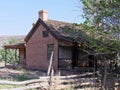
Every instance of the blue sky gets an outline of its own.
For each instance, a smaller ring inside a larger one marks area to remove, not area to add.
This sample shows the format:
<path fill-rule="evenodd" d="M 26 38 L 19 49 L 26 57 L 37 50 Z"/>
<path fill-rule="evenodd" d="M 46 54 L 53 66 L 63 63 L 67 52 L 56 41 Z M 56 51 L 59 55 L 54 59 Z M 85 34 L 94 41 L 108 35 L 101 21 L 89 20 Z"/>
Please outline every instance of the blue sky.
<path fill-rule="evenodd" d="M 43 9 L 48 10 L 48 18 L 54 20 L 69 22 L 75 23 L 79 23 L 83 22 L 83 18 L 81 17 L 82 13 L 82 4 L 78 2 L 81 0 L 1 0 L 0 3 L 0 35 L 25 35 L 31 30 L 32 24 L 34 21 L 35 23 L 38 18 L 38 11 Z"/>

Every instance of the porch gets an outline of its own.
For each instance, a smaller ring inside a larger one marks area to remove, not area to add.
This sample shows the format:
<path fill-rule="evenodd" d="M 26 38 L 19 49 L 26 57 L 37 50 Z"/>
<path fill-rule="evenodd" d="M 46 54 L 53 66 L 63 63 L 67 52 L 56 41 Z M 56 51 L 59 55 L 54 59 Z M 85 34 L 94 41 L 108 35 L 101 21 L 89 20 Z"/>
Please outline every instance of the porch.
<path fill-rule="evenodd" d="M 90 64 L 93 64 L 93 62 L 91 63 L 89 59 L 89 54 L 85 52 L 80 48 L 83 48 L 75 44 L 69 45 L 71 44 L 60 44 L 58 48 L 59 48 L 58 51 L 58 68 L 61 69 L 67 69 L 82 68 L 92 67 L 94 66 Z"/>
<path fill-rule="evenodd" d="M 25 59 L 26 55 L 25 54 L 26 50 L 25 47 L 25 43 L 15 43 L 17 44 L 10 45 L 6 45 L 4 46 L 5 50 L 5 67 L 11 68 L 15 68 L 18 64 L 24 66 L 25 66 Z M 8 55 L 10 56 L 7 55 L 10 53 L 15 54 L 12 56 Z M 10 60 L 7 59 L 10 58 Z M 11 59 L 11 57 L 12 57 L 12 58 Z"/>

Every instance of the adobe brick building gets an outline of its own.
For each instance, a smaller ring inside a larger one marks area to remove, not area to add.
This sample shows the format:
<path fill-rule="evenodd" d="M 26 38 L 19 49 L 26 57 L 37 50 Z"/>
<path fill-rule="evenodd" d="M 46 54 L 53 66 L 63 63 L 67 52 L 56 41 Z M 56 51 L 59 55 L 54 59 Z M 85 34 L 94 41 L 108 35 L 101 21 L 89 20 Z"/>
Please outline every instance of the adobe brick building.
<path fill-rule="evenodd" d="M 80 31 L 81 29 L 81 27 L 76 25 L 72 23 L 63 22 L 59 21 L 51 20 L 48 19 L 48 13 L 46 10 L 43 10 L 39 11 L 39 17 L 37 21 L 33 26 L 29 33 L 28 34 L 25 38 L 25 42 L 20 45 L 14 45 L 14 48 L 18 48 L 20 52 L 20 64 L 24 65 L 26 68 L 31 69 L 38 69 L 47 70 L 48 68 L 50 57 L 52 50 L 54 53 L 53 64 L 54 70 L 57 70 L 59 68 L 65 68 L 78 67 L 89 66 L 88 55 L 88 53 L 84 52 L 82 49 L 84 48 L 83 45 L 82 41 L 84 41 L 84 39 L 82 36 L 82 34 L 75 34 L 74 32 L 70 33 L 71 30 L 76 30 Z M 73 35 L 80 36 L 76 39 L 81 43 L 77 43 L 73 37 Z M 9 48 L 11 48 L 10 46 Z"/>

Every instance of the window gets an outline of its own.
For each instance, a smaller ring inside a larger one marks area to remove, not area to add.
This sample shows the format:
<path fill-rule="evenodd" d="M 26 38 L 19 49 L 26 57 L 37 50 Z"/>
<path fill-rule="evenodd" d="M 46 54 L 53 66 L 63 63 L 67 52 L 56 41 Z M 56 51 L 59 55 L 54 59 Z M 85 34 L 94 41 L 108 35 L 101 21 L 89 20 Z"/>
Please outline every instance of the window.
<path fill-rule="evenodd" d="M 47 56 L 48 60 L 50 60 L 51 54 L 54 50 L 54 44 L 48 44 L 47 47 Z"/>
<path fill-rule="evenodd" d="M 42 31 L 43 38 L 44 37 L 48 37 L 49 35 L 47 31 Z"/>

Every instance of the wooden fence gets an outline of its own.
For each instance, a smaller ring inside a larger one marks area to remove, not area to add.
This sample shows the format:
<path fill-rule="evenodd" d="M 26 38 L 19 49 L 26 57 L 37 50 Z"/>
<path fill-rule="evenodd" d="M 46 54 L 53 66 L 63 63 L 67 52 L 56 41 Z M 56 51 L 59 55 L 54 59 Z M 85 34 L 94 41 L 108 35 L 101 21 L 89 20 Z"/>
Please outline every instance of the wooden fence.
<path fill-rule="evenodd" d="M 97 86 L 97 83 L 94 82 L 98 79 L 96 78 L 83 78 L 83 77 L 88 75 L 92 75 L 92 73 L 88 73 L 84 74 L 77 75 L 63 76 L 58 76 L 60 75 L 54 76 L 52 77 L 50 81 L 50 77 L 49 76 L 45 77 L 41 77 L 38 79 L 24 81 L 20 82 L 4 81 L 0 81 L 0 85 L 9 85 L 18 86 L 18 88 L 6 89 L 2 89 L 5 90 L 24 90 L 33 89 L 48 90 L 59 90 L 67 88 L 71 88 L 80 86 L 84 87 L 82 86 L 89 86 L 87 85 L 92 86 L 94 86 L 96 84 Z"/>

